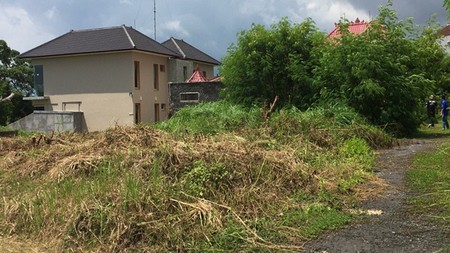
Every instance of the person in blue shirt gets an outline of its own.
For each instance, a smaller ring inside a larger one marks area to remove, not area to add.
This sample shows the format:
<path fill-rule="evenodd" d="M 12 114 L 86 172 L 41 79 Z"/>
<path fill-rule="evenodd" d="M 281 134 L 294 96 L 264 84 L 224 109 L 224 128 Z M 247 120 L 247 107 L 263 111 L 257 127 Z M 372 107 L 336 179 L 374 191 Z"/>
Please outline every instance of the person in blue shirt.
<path fill-rule="evenodd" d="M 440 106 L 441 110 L 442 120 L 442 130 L 449 129 L 449 124 L 447 119 L 448 113 L 448 108 L 447 110 L 448 104 L 448 103 L 445 95 L 442 95 L 442 98 Z"/>

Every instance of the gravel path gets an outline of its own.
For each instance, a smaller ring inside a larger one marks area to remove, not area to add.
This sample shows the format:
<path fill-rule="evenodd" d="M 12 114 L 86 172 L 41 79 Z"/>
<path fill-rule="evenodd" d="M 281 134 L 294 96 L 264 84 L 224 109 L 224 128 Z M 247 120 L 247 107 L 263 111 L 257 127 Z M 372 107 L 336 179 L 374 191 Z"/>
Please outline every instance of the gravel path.
<path fill-rule="evenodd" d="M 381 151 L 377 161 L 376 173 L 389 183 L 388 189 L 384 192 L 380 198 L 370 200 L 363 204 L 361 208 L 371 210 L 381 210 L 383 214 L 376 216 L 372 216 L 365 222 L 350 226 L 344 229 L 327 234 L 314 241 L 309 242 L 305 247 L 304 252 L 336 253 L 345 252 L 357 252 L 361 253 L 384 252 L 393 252 L 397 253 L 404 252 L 444 252 L 443 247 L 450 237 L 450 231 L 445 231 L 434 224 L 429 223 L 425 217 L 415 216 L 407 212 L 406 199 L 414 193 L 406 191 L 405 182 L 405 173 L 410 164 L 410 159 L 415 153 L 433 148 L 433 144 L 437 140 L 418 140 L 408 145 L 389 150 Z"/>

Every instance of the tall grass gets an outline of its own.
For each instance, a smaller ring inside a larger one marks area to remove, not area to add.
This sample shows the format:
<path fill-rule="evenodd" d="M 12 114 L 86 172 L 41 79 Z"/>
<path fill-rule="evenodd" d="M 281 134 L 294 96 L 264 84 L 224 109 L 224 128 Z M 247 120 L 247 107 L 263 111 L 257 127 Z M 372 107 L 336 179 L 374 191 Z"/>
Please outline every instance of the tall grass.
<path fill-rule="evenodd" d="M 5 236 L 18 235 L 41 239 L 51 236 L 59 239 L 57 247 L 61 251 L 96 252 L 286 252 L 299 251 L 303 243 L 326 230 L 338 228 L 349 222 L 353 215 L 347 210 L 352 208 L 364 182 L 372 178 L 371 169 L 374 157 L 371 147 L 389 144 L 389 136 L 370 126 L 351 110 L 339 107 L 328 109 L 317 108 L 302 112 L 294 108 L 286 108 L 272 114 L 266 123 L 259 108 L 248 109 L 222 102 L 181 109 L 169 120 L 153 126 L 120 127 L 93 134 L 62 134 L 57 136 L 61 141 L 50 145 L 30 146 L 20 141 L 5 144 L 0 156 L 0 192 L 5 195 L 0 205 L 0 233 Z"/>
<path fill-rule="evenodd" d="M 257 108 L 246 109 L 240 106 L 223 101 L 210 103 L 205 103 L 194 106 L 184 108 L 175 114 L 172 119 L 158 123 L 156 127 L 175 134 L 215 134 L 233 131 L 243 128 L 251 128 L 259 126 L 261 122 L 261 111 Z"/>

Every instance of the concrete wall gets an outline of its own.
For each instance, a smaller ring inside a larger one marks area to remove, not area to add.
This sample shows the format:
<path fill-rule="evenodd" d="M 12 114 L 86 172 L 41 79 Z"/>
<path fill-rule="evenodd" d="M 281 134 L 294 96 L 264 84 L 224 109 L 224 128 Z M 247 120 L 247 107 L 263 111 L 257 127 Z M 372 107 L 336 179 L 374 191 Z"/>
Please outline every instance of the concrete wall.
<path fill-rule="evenodd" d="M 170 98 L 170 103 L 171 111 L 175 112 L 185 106 L 205 102 L 211 102 L 216 101 L 220 99 L 220 92 L 224 87 L 223 83 L 219 82 L 200 82 L 196 83 L 169 83 L 170 91 L 169 90 Z M 198 92 L 199 98 L 199 102 L 185 102 L 181 101 L 181 93 L 195 93 Z"/>
<path fill-rule="evenodd" d="M 438 43 L 442 46 L 447 54 L 450 54 L 450 36 L 446 36 L 444 37 L 443 37 L 439 39 L 438 38 Z"/>
<path fill-rule="evenodd" d="M 63 131 L 76 132 L 85 131 L 86 129 L 84 122 L 83 112 L 62 112 L 40 111 L 34 111 L 33 113 L 7 126 L 8 127 L 17 130 L 32 131 L 49 132 L 53 131 L 58 132 L 65 132 Z"/>

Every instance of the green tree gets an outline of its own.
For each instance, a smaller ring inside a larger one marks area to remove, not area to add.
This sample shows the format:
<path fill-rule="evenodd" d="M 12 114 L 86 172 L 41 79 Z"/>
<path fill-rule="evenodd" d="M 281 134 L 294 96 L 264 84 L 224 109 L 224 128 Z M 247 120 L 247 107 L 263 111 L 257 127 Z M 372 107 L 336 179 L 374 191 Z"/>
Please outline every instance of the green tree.
<path fill-rule="evenodd" d="M 364 33 L 356 36 L 349 33 L 344 33 L 338 42 L 330 44 L 324 49 L 320 64 L 315 73 L 316 84 L 322 91 L 323 97 L 341 100 L 355 109 L 375 124 L 385 126 L 392 131 L 401 134 L 412 134 L 420 124 L 423 113 L 423 100 L 431 92 L 436 90 L 436 79 L 445 75 L 440 68 L 444 62 L 445 56 L 443 50 L 436 42 L 436 31 L 426 30 L 420 35 L 416 35 L 412 20 L 398 20 L 396 13 L 389 8 L 391 4 L 386 7 L 381 7 L 379 16 Z"/>
<path fill-rule="evenodd" d="M 242 31 L 238 36 L 237 45 L 231 45 L 228 50 L 228 54 L 222 59 L 223 64 L 219 71 L 223 77 L 226 87 L 224 91 L 225 97 L 231 101 L 249 105 L 273 100 L 275 96 L 279 97 L 279 105 L 293 104 L 301 108 L 307 108 L 316 93 L 313 84 L 313 70 L 317 61 L 313 56 L 316 47 L 324 42 L 324 34 L 318 31 L 311 19 L 306 20 L 300 24 L 293 24 L 285 17 L 268 29 L 261 25 L 253 24 L 249 31 Z"/>
<path fill-rule="evenodd" d="M 18 58 L 19 52 L 8 47 L 7 43 L 0 39 L 0 97 L 8 97 L 12 92 L 16 95 L 11 99 L 0 102 L 0 125 L 5 125 L 23 117 L 32 112 L 33 108 L 29 101 L 23 101 L 23 96 L 32 94 L 33 90 L 32 86 L 33 72 L 31 66 L 28 62 Z"/>

